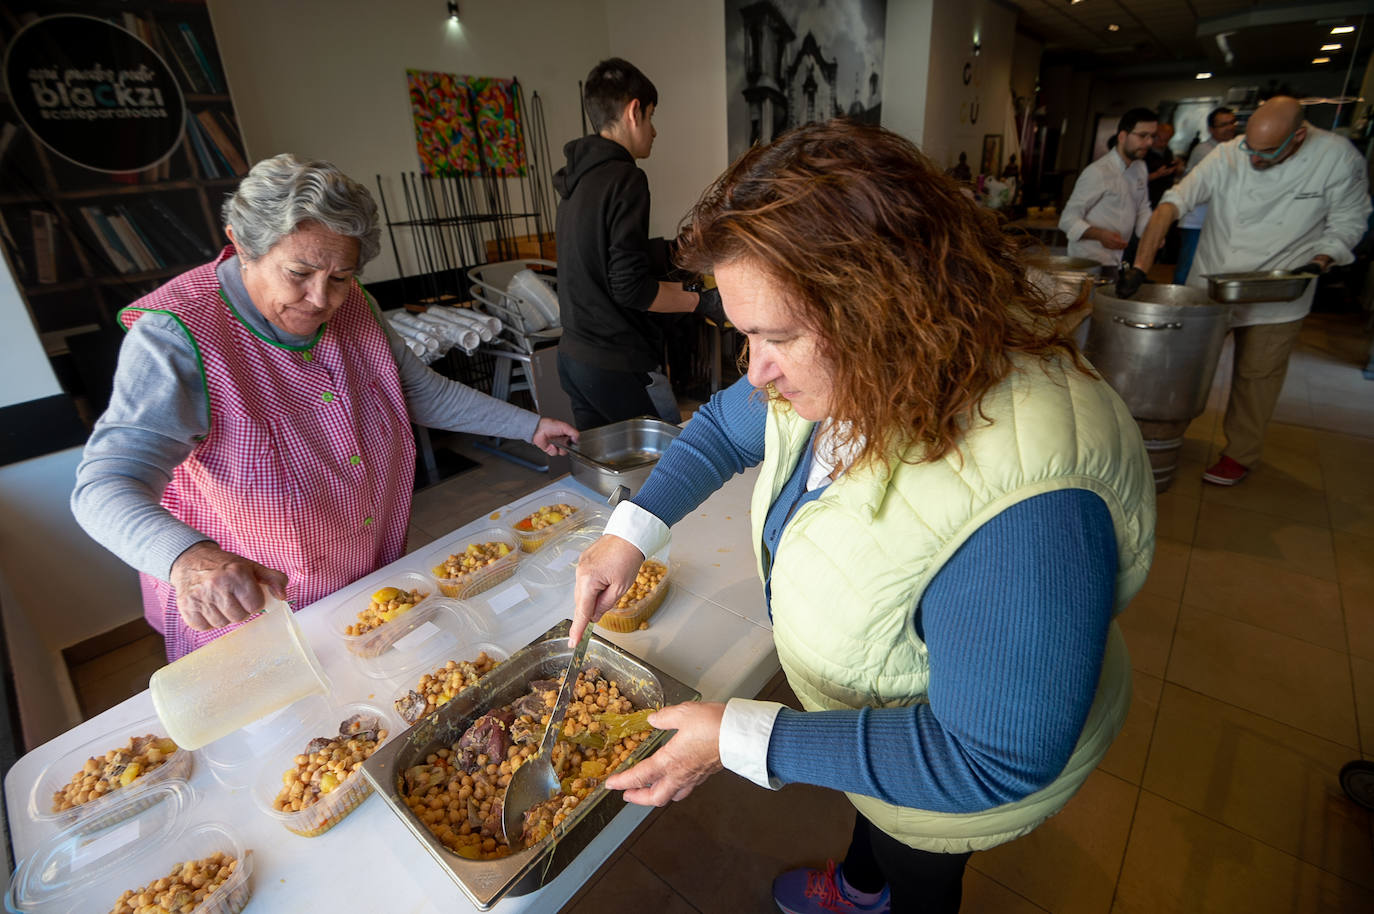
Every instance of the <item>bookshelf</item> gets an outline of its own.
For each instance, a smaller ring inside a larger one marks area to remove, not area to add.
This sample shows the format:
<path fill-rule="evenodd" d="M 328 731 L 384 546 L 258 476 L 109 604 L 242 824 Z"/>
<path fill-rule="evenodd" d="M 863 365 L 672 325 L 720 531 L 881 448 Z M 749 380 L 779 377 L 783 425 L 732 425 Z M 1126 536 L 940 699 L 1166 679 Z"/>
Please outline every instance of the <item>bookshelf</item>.
<path fill-rule="evenodd" d="M 40 16 L 77 15 L 101 18 L 143 41 L 164 60 L 181 90 L 185 113 L 180 140 L 167 158 L 141 171 L 112 174 L 81 166 L 48 148 L 23 124 L 14 101 L 0 88 L 0 245 L 36 329 L 65 391 L 73 398 L 89 426 L 108 400 L 118 346 L 123 335 L 115 318 L 121 308 L 171 278 L 214 257 L 224 242 L 218 214 L 223 197 L 235 187 L 248 164 L 205 0 L 88 0 L 78 3 L 59 0 L 13 0 L 0 9 L 0 46 L 7 49 L 17 33 Z"/>

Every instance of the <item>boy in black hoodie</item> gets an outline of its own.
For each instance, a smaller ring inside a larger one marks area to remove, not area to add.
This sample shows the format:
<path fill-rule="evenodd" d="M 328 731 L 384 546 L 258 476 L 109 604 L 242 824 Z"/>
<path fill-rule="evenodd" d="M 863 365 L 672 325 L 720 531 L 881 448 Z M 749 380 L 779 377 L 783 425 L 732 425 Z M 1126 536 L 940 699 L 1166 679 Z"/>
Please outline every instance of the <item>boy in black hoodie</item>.
<path fill-rule="evenodd" d="M 558 354 L 559 380 L 572 401 L 576 427 L 586 429 L 656 412 L 647 390 L 650 375 L 662 362 L 662 339 L 646 312 L 677 313 L 696 311 L 701 296 L 678 285 L 657 280 L 648 249 L 650 195 L 646 177 L 634 161 L 649 156 L 656 133 L 651 123 L 658 92 L 645 75 L 627 61 L 613 57 L 597 65 L 588 75 L 584 90 L 586 112 L 596 133 L 565 144 L 566 166 L 557 172 L 553 183 L 561 198 L 556 219 L 560 315 L 563 331 Z"/>

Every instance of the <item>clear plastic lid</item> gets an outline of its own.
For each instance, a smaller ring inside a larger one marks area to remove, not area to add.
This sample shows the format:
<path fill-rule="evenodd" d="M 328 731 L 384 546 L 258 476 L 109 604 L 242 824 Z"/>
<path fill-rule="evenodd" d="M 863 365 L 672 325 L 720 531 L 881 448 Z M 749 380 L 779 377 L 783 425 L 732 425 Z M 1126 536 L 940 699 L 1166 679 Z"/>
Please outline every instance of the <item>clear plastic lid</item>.
<path fill-rule="evenodd" d="M 56 758 L 44 767 L 30 793 L 27 812 L 31 820 L 61 826 L 80 821 L 88 823 L 88 827 L 101 827 L 116 820 L 106 815 L 117 801 L 130 794 L 141 792 L 168 780 L 189 780 L 193 769 L 194 752 L 179 748 L 154 767 L 140 773 L 127 784 L 109 790 L 98 797 L 64 810 L 54 810 L 54 795 L 72 783 L 73 777 L 83 771 L 88 759 L 102 759 L 111 751 L 129 748 L 131 739 L 148 735 L 166 739 L 167 730 L 155 716 L 108 730 L 86 740 Z"/>
<path fill-rule="evenodd" d="M 510 578 L 514 573 L 522 555 L 519 542 L 510 530 L 498 527 L 488 527 L 466 535 L 441 540 L 419 554 L 415 561 L 427 571 L 442 595 L 454 599 L 465 600 Z M 469 573 L 453 577 L 441 576 L 443 565 L 448 558 L 465 552 L 472 545 L 480 546 L 493 543 L 504 545 L 509 551 L 501 557 Z"/>
<path fill-rule="evenodd" d="M 595 509 L 584 525 L 565 533 L 522 562 L 517 573 L 517 579 L 535 594 L 549 589 L 571 594 L 575 581 L 577 563 L 581 554 L 603 535 L 609 513 L 604 509 Z M 670 543 L 649 558 L 668 564 L 670 551 Z"/>
<path fill-rule="evenodd" d="M 566 590 L 532 585 L 517 572 L 513 578 L 506 580 L 462 601 L 467 606 L 484 613 L 492 620 L 494 636 L 501 640 L 517 632 L 521 632 L 545 618 L 551 622 L 572 614 L 572 590 L 570 586 Z"/>
<path fill-rule="evenodd" d="M 437 655 L 465 651 L 468 645 L 492 642 L 498 630 L 497 622 L 485 608 L 467 602 L 438 598 L 433 600 L 424 621 L 394 643 L 384 652 L 372 657 L 354 657 L 355 665 L 369 677 L 398 684 L 408 679 Z"/>
<path fill-rule="evenodd" d="M 210 822 L 190 824 L 188 813 L 197 798 L 194 790 L 184 781 L 170 780 L 153 786 L 140 795 L 121 796 L 109 809 L 110 814 L 121 813 L 119 825 L 95 831 L 87 822 L 78 822 L 50 838 L 17 867 L 6 895 L 7 909 L 37 914 L 111 911 L 125 891 L 140 888 L 168 875 L 176 865 L 222 853 L 239 861 L 232 876 L 194 908 L 195 914 L 235 914 L 247 903 L 252 860 L 241 840 L 226 825 Z"/>
<path fill-rule="evenodd" d="M 274 802 L 286 784 L 286 776 L 296 769 L 295 758 L 305 753 L 308 744 L 317 737 L 333 738 L 339 735 L 340 725 L 354 715 L 375 715 L 387 732 L 378 746 L 405 729 L 392 710 L 370 701 L 323 707 L 317 715 L 289 735 L 287 739 L 261 756 L 261 767 L 252 790 L 255 803 L 265 814 L 281 823 L 287 830 L 305 837 L 314 837 L 326 832 L 345 817 L 372 793 L 372 789 L 360 767 L 346 776 L 330 791 L 319 796 L 313 803 L 297 811 L 275 809 Z"/>
<path fill-rule="evenodd" d="M 515 503 L 503 512 L 503 519 L 513 534 L 519 538 L 521 547 L 525 552 L 534 553 L 563 533 L 581 526 L 595 514 L 596 503 L 568 489 L 556 489 L 549 492 L 541 492 Z M 567 506 L 571 512 L 558 512 L 558 520 L 536 529 L 532 526 L 542 509 L 551 508 L 559 505 Z"/>
<path fill-rule="evenodd" d="M 258 773 L 258 765 L 262 757 L 285 743 L 288 738 L 322 715 L 331 702 L 323 696 L 312 695 L 291 704 L 202 747 L 197 753 L 220 784 L 231 789 L 251 786 Z"/>
<path fill-rule="evenodd" d="M 440 593 L 436 582 L 431 574 L 406 570 L 390 575 L 377 582 L 354 588 L 344 593 L 338 604 L 328 615 L 329 629 L 343 641 L 351 655 L 364 658 L 375 657 L 386 652 L 392 644 L 422 625 L 429 616 L 433 601 Z M 367 611 L 377 596 L 382 596 L 386 588 L 423 595 L 408 609 L 400 611 L 390 619 L 361 634 L 349 635 L 347 628 L 360 623 L 360 614 Z"/>

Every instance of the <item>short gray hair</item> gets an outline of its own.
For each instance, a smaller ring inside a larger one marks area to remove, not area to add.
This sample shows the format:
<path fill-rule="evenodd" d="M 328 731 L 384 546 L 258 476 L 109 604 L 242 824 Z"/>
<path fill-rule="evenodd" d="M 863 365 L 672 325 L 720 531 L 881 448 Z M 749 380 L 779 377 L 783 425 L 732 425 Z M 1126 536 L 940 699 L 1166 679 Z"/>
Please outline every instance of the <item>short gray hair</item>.
<path fill-rule="evenodd" d="M 232 228 L 238 252 L 245 260 L 254 260 L 264 255 L 284 237 L 295 231 L 303 222 L 312 221 L 339 235 L 356 239 L 359 243 L 359 271 L 380 252 L 380 233 L 376 204 L 366 188 L 326 161 L 301 161 L 288 152 L 255 163 L 234 192 L 226 198 L 222 211 L 223 222 Z"/>

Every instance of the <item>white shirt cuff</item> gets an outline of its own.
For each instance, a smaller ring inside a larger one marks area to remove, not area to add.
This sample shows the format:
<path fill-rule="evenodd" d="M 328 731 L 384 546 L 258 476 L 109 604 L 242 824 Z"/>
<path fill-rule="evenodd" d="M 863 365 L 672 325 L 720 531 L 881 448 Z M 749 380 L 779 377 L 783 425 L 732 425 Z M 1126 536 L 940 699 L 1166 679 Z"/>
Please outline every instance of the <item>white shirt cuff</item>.
<path fill-rule="evenodd" d="M 668 526 L 654 514 L 629 501 L 623 501 L 615 507 L 603 533 L 617 536 L 627 541 L 639 549 L 647 559 L 661 550 L 669 541 L 671 536 Z"/>
<path fill-rule="evenodd" d="M 731 698 L 728 703 L 721 723 L 718 746 L 723 766 L 762 787 L 775 790 L 782 786 L 781 780 L 769 776 L 767 769 L 767 756 L 773 724 L 783 705 L 779 703 L 736 698 Z"/>

